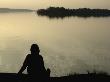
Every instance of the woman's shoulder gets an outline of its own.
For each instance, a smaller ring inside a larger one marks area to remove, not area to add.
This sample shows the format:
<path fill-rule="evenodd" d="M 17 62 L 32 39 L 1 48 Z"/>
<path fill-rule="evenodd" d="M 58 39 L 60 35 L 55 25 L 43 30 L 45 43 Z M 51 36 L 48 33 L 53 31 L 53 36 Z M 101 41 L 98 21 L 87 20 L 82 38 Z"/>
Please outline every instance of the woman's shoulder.
<path fill-rule="evenodd" d="M 27 56 L 31 56 L 31 54 L 27 54 Z"/>
<path fill-rule="evenodd" d="M 28 58 L 32 55 L 30 54 L 29 54 L 25 57 Z"/>
<path fill-rule="evenodd" d="M 39 54 L 39 58 L 43 59 L 44 58 L 40 55 Z"/>

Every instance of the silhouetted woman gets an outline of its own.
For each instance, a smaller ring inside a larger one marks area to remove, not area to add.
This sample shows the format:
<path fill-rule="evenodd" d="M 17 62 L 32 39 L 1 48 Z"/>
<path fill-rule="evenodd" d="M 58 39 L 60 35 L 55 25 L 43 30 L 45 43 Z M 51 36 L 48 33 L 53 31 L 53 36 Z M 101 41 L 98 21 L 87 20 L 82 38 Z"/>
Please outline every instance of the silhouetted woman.
<path fill-rule="evenodd" d="M 50 74 L 50 69 L 48 69 L 46 70 L 44 66 L 44 64 L 43 57 L 39 54 L 40 50 L 37 44 L 32 44 L 30 51 L 32 51 L 30 52 L 32 53 L 27 55 L 25 60 L 23 64 L 23 65 L 18 73 L 18 74 L 22 74 L 22 73 L 27 67 L 27 71 L 30 78 L 39 78 L 37 79 L 42 78 L 44 78 L 49 76 Z"/>

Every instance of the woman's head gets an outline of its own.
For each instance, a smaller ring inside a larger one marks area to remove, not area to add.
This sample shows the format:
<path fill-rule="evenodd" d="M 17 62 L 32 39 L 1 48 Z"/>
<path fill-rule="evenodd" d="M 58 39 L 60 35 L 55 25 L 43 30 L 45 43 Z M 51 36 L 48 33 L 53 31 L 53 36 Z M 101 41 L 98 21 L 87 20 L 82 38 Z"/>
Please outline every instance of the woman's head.
<path fill-rule="evenodd" d="M 32 44 L 31 47 L 30 51 L 32 52 L 30 53 L 39 53 L 40 51 L 39 46 L 36 44 Z"/>

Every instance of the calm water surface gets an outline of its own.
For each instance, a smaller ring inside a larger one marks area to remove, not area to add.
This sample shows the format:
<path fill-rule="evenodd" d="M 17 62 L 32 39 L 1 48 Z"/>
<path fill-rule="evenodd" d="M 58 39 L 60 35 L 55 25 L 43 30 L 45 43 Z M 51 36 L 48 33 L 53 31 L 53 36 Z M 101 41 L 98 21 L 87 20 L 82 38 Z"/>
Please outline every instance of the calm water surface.
<path fill-rule="evenodd" d="M 110 18 L 82 18 L 75 17 L 60 19 L 50 19 L 46 17 L 40 17 L 36 15 L 38 14 L 32 13 L 1 13 L 0 16 L 0 72 L 11 72 L 17 73 L 19 70 L 24 60 L 25 57 L 29 52 L 31 44 L 36 43 L 40 46 L 42 57 L 43 55 L 45 63 L 46 69 L 48 66 L 51 70 L 51 76 L 60 76 L 73 73 L 75 72 L 80 73 L 86 73 L 87 70 L 93 71 L 94 69 L 100 71 L 105 71 L 109 73 L 110 73 Z"/>

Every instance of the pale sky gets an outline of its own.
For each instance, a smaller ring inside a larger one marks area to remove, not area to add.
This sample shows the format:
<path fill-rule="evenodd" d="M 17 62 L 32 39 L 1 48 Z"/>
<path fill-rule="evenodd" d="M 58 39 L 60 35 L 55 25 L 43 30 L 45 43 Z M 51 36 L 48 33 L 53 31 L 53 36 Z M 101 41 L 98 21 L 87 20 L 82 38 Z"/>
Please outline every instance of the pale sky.
<path fill-rule="evenodd" d="M 16 8 L 27 8 L 31 9 L 44 8 L 51 6 L 63 6 L 67 8 L 78 8 L 82 7 L 95 8 L 109 8 L 110 10 L 110 0 L 0 0 L 0 7 Z"/>

